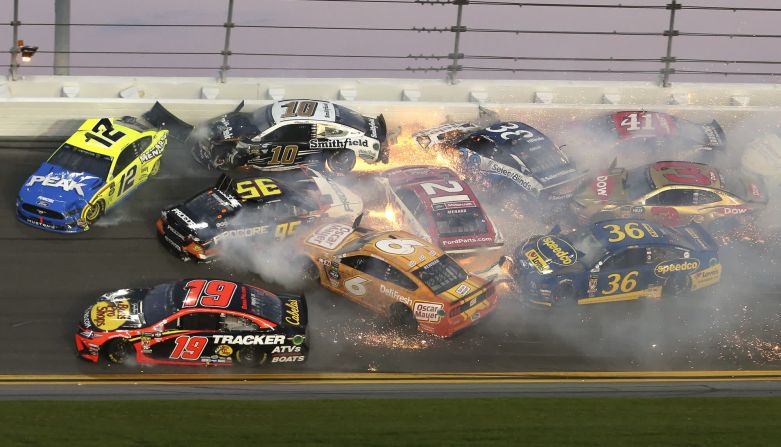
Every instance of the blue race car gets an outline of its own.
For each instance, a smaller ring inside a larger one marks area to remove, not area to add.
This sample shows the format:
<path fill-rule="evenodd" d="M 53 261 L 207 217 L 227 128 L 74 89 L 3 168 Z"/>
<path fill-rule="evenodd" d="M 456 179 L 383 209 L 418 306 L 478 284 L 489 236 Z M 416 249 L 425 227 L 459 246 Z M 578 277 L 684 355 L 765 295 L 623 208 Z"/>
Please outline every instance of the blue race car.
<path fill-rule="evenodd" d="M 542 132 L 522 122 L 498 122 L 486 127 L 471 123 L 449 124 L 415 133 L 413 137 L 422 148 L 428 150 L 432 148 L 443 151 L 459 162 L 461 170 L 471 177 L 484 180 L 492 191 L 504 190 L 510 187 L 517 188 L 530 197 L 549 200 L 562 200 L 572 197 L 582 175 L 578 173 L 573 162 Z"/>
<path fill-rule="evenodd" d="M 530 238 L 516 250 L 516 260 L 511 271 L 516 284 L 526 293 L 527 302 L 545 307 L 593 304 L 677 295 L 716 284 L 720 281 L 721 269 L 715 241 L 699 224 L 693 224 L 675 229 L 647 221 L 628 219 L 617 219 L 598 222 L 564 236 L 555 227 L 550 234 Z"/>
<path fill-rule="evenodd" d="M 141 122 L 132 117 L 118 118 L 87 119 L 74 134 L 64 143 L 28 178 L 20 189 L 16 203 L 18 219 L 23 223 L 46 230 L 62 233 L 75 233 L 85 231 L 110 208 L 132 193 L 136 187 L 158 172 L 162 155 L 167 143 L 168 130 L 161 130 Z M 160 105 L 156 104 L 152 111 L 165 111 Z M 149 112 L 143 116 L 149 120 Z"/>

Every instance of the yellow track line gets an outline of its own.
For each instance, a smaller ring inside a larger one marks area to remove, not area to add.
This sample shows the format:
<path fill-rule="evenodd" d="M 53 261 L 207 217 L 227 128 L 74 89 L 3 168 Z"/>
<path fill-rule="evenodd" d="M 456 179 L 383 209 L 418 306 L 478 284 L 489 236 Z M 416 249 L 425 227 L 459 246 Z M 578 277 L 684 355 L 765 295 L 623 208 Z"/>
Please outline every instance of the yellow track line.
<path fill-rule="evenodd" d="M 48 385 L 69 384 L 123 384 L 168 385 L 172 384 L 191 385 L 244 384 L 352 384 L 383 383 L 393 384 L 412 383 L 569 383 L 684 382 L 734 381 L 781 381 L 781 370 L 757 371 L 688 371 L 587 372 L 479 372 L 456 373 L 452 372 L 436 373 L 291 373 L 245 374 L 206 373 L 172 374 L 120 374 L 70 375 L 0 375 L 0 385 L 19 385 L 44 384 Z"/>

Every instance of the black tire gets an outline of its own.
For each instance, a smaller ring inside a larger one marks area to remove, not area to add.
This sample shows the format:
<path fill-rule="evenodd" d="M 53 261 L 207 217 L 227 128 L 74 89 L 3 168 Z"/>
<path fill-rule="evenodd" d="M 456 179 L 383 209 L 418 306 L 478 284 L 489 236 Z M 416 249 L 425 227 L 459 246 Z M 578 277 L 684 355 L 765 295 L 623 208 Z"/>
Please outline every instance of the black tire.
<path fill-rule="evenodd" d="M 104 214 L 105 210 L 105 203 L 103 200 L 99 200 L 93 205 L 89 205 L 85 213 L 85 219 L 87 226 L 91 225 L 95 222 Z"/>
<path fill-rule="evenodd" d="M 418 328 L 418 323 L 411 309 L 402 303 L 394 303 L 390 309 L 390 322 L 392 326 L 401 330 L 412 333 L 417 332 Z"/>
<path fill-rule="evenodd" d="M 264 351 L 258 346 L 244 346 L 235 351 L 234 357 L 238 365 L 246 367 L 258 367 L 263 364 L 264 364 L 268 356 L 268 353 Z"/>
<path fill-rule="evenodd" d="M 125 364 L 133 358 L 134 349 L 130 343 L 124 338 L 116 338 L 107 342 L 101 351 L 103 355 L 109 363 L 118 364 Z"/>
<path fill-rule="evenodd" d="M 350 149 L 341 149 L 333 152 L 327 159 L 327 163 L 328 167 L 332 172 L 342 174 L 350 172 L 354 167 L 356 163 L 356 155 L 354 151 Z"/>
<path fill-rule="evenodd" d="M 572 283 L 568 281 L 564 281 L 555 286 L 551 291 L 551 302 L 553 307 L 558 308 L 574 307 L 577 305 L 575 289 Z"/>
<path fill-rule="evenodd" d="M 677 297 L 691 290 L 691 280 L 688 274 L 679 274 L 668 277 L 663 286 L 662 291 L 663 297 Z"/>
<path fill-rule="evenodd" d="M 315 262 L 308 258 L 299 258 L 299 260 L 295 261 L 294 265 L 301 268 L 301 276 L 305 286 L 314 286 L 318 284 L 320 280 L 320 271 L 318 267 Z"/>

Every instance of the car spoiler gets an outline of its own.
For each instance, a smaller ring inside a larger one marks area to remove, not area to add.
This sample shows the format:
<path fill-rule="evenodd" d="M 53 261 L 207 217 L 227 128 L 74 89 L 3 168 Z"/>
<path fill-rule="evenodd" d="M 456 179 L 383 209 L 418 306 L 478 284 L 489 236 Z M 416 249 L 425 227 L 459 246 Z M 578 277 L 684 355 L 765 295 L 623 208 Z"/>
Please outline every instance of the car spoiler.
<path fill-rule="evenodd" d="M 170 135 L 174 138 L 182 142 L 187 140 L 193 129 L 193 126 L 185 122 L 174 115 L 161 104 L 157 100 L 152 108 L 142 115 L 145 120 L 157 128 L 168 130 Z"/>
<path fill-rule="evenodd" d="M 719 123 L 715 119 L 711 123 L 707 124 L 701 125 L 707 141 L 704 143 L 713 150 L 726 150 L 726 135 Z M 711 131 L 714 135 L 711 135 Z"/>
<path fill-rule="evenodd" d="M 304 294 L 299 294 L 281 293 L 276 295 L 282 301 L 283 307 L 283 323 L 287 326 L 292 327 L 305 328 L 308 323 L 308 313 L 306 301 Z M 297 304 L 297 308 L 287 303 L 296 302 Z M 297 318 L 298 324 L 295 323 Z"/>

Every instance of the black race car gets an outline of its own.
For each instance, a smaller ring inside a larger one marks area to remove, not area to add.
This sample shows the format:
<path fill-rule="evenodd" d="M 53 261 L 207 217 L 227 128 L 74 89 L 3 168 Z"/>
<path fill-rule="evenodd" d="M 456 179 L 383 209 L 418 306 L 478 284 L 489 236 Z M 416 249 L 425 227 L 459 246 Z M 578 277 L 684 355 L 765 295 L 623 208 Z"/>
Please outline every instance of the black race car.
<path fill-rule="evenodd" d="M 305 361 L 308 351 L 306 340 L 307 310 L 304 295 L 276 294 L 257 287 L 219 279 L 190 279 L 139 289 L 123 289 L 103 294 L 96 303 L 88 307 L 78 325 L 75 341 L 78 354 L 83 358 L 96 362 L 103 358 L 112 363 L 199 365 L 228 366 L 232 365 L 255 366 L 265 363 L 295 363 Z"/>
<path fill-rule="evenodd" d="M 219 254 L 220 247 L 231 241 L 265 241 L 282 240 L 295 233 L 299 228 L 324 218 L 342 219 L 351 223 L 363 210 L 363 203 L 360 197 L 313 170 L 303 167 L 271 173 L 265 173 L 251 167 L 245 167 L 230 175 L 223 174 L 215 186 L 199 193 L 181 204 L 163 210 L 156 224 L 159 240 L 184 260 L 209 261 Z"/>
<path fill-rule="evenodd" d="M 521 122 L 498 122 L 487 127 L 472 123 L 449 124 L 415 133 L 413 137 L 423 149 L 435 149 L 453 152 L 465 174 L 483 179 L 492 191 L 504 190 L 508 187 L 517 187 L 531 197 L 552 200 L 559 200 L 571 197 L 581 176 L 577 171 L 574 164 L 548 137 L 538 130 Z"/>
<path fill-rule="evenodd" d="M 195 144 L 194 155 L 197 161 L 210 168 L 225 170 L 248 164 L 271 170 L 285 169 L 297 165 L 305 165 L 320 169 L 325 162 L 331 171 L 343 173 L 352 170 L 358 157 L 369 163 L 388 161 L 388 148 L 386 142 L 386 126 L 383 116 L 373 117 L 364 116 L 348 108 L 328 101 L 310 100 L 285 100 L 266 105 L 252 112 L 241 112 L 244 102 L 234 111 L 211 120 L 191 134 Z"/>

